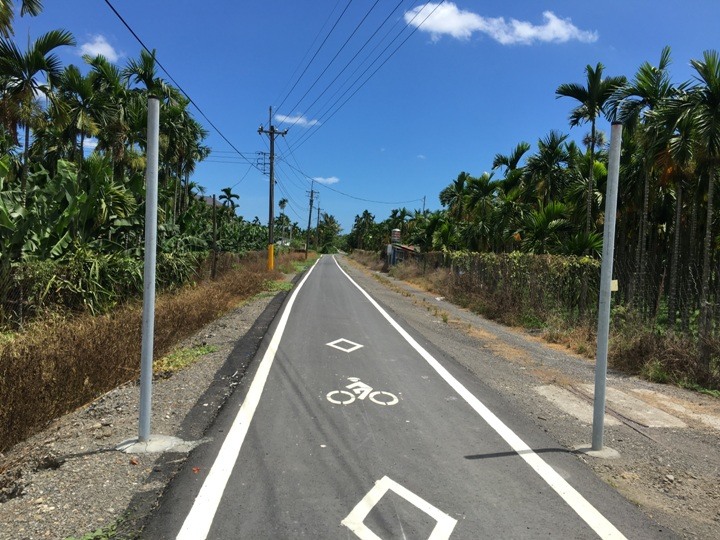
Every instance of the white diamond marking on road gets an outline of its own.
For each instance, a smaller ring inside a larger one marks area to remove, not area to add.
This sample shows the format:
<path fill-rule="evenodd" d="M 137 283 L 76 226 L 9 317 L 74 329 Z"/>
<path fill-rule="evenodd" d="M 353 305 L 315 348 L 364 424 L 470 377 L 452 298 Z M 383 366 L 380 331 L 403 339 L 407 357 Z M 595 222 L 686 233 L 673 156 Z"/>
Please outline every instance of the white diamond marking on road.
<path fill-rule="evenodd" d="M 349 353 L 363 347 L 363 345 L 355 343 L 346 339 L 342 338 L 326 344 L 327 345 L 347 353 Z"/>
<path fill-rule="evenodd" d="M 450 538 L 457 521 L 403 486 L 386 476 L 376 482 L 374 486 L 341 523 L 352 531 L 360 540 L 383 540 L 364 524 L 364 520 L 381 499 L 388 491 L 392 491 L 406 500 L 436 520 L 436 525 L 427 540 L 446 540 Z"/>

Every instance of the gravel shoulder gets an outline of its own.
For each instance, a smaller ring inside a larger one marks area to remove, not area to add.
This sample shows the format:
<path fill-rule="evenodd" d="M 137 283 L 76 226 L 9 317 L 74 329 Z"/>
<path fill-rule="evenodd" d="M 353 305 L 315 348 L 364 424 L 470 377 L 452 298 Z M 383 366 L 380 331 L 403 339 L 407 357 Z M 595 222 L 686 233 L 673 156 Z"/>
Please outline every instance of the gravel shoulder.
<path fill-rule="evenodd" d="M 81 538 L 86 533 L 117 523 L 117 538 L 133 538 L 176 471 L 184 464 L 186 452 L 128 455 L 114 450 L 121 441 L 137 436 L 138 385 L 129 383 L 112 391 L 88 405 L 55 421 L 45 430 L 0 456 L 0 469 L 5 476 L 0 485 L 0 540 L 21 540 Z M 656 521 L 684 538 L 717 538 L 720 522 L 720 400 L 674 387 L 659 385 L 610 371 L 607 384 L 681 420 L 685 427 L 655 428 L 620 418 L 606 429 L 606 444 L 621 453 L 618 459 L 604 460 L 577 453 L 597 474 Z M 444 353 L 458 361 L 518 407 L 520 411 L 567 449 L 590 442 L 591 426 L 568 414 L 539 392 L 540 388 L 557 388 L 574 392 L 579 399 L 586 399 L 584 385 L 593 384 L 593 362 L 546 343 L 524 331 L 495 324 L 406 283 L 372 272 L 341 256 L 340 263 L 366 290 Z M 152 432 L 194 441 L 201 440 L 209 424 L 244 373 L 285 294 L 255 298 L 208 326 L 183 345 L 207 344 L 218 348 L 186 369 L 154 383 Z"/>

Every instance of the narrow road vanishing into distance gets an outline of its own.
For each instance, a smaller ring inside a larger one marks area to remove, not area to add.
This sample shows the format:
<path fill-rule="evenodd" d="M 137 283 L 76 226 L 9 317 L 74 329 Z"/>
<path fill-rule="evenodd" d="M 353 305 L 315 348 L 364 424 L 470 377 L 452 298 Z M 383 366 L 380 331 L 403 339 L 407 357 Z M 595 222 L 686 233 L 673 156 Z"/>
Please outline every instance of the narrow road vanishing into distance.
<path fill-rule="evenodd" d="M 333 256 L 323 256 L 295 287 L 269 331 L 251 367 L 207 434 L 211 441 L 196 448 L 174 480 L 144 532 L 142 538 L 190 540 L 214 539 L 349 538 L 371 539 L 416 538 L 428 539 L 529 538 L 672 538 L 600 479 L 582 462 L 513 410 L 512 405 L 394 316 L 389 307 L 379 305 L 346 274 Z"/>

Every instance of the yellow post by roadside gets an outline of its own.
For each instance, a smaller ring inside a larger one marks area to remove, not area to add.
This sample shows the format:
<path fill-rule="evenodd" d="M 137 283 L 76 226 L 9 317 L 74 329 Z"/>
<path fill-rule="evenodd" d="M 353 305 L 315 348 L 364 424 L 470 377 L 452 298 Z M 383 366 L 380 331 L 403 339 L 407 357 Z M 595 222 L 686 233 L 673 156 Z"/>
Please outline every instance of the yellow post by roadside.
<path fill-rule="evenodd" d="M 268 254 L 267 267 L 268 271 L 273 271 L 274 269 L 274 245 L 269 243 L 268 248 Z"/>

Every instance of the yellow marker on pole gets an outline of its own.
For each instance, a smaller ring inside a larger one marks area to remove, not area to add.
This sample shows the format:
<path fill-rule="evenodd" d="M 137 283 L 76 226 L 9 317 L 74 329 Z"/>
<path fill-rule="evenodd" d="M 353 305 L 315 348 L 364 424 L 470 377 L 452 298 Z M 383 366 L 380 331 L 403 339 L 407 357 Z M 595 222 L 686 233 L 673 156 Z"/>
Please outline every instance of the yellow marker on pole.
<path fill-rule="evenodd" d="M 274 246 L 275 245 L 272 244 L 268 245 L 268 254 L 267 267 L 268 271 L 273 271 L 274 269 Z"/>

